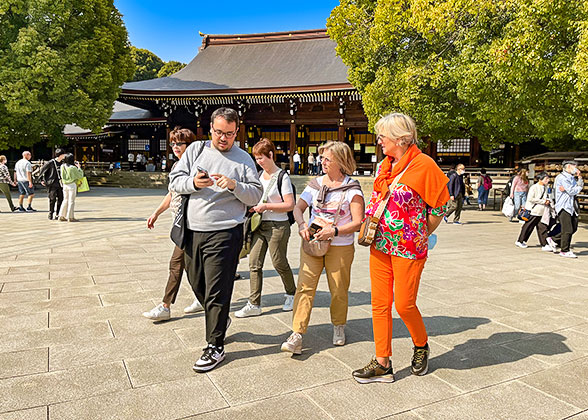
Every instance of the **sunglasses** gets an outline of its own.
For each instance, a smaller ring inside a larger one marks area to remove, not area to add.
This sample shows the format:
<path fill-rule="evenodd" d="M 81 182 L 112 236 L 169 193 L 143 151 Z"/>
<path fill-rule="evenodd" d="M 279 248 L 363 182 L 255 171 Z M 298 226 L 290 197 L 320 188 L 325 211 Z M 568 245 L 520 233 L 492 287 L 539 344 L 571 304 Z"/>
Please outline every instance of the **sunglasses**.
<path fill-rule="evenodd" d="M 188 144 L 184 142 L 171 142 L 170 145 L 170 147 L 173 147 L 178 146 L 179 147 L 183 145 L 184 145 Z"/>

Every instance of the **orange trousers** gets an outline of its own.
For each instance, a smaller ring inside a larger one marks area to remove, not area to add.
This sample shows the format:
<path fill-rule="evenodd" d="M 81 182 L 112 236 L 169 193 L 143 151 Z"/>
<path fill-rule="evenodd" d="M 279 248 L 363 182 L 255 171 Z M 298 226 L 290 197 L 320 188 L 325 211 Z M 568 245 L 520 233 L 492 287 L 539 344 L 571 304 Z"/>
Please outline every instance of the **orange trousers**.
<path fill-rule="evenodd" d="M 415 260 L 389 255 L 376 250 L 372 246 L 370 254 L 371 299 L 372 307 L 373 329 L 377 357 L 390 357 L 392 353 L 391 345 L 392 337 L 392 305 L 394 301 L 398 313 L 407 327 L 415 346 L 424 346 L 428 340 L 426 329 L 416 303 L 421 274 L 425 265 L 426 259 Z"/>

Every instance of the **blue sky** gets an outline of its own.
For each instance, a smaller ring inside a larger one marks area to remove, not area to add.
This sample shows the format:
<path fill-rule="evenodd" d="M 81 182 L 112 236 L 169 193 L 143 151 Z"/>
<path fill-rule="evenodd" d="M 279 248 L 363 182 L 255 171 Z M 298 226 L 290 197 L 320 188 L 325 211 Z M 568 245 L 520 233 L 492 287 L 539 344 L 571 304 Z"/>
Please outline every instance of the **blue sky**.
<path fill-rule="evenodd" d="M 201 42 L 198 32 L 213 34 L 236 34 L 324 28 L 331 10 L 340 3 L 335 0 L 274 0 L 238 1 L 228 0 L 223 1 L 141 0 L 114 0 L 115 5 L 123 15 L 131 43 L 137 47 L 152 51 L 165 61 L 175 60 L 187 63 L 196 55 Z"/>

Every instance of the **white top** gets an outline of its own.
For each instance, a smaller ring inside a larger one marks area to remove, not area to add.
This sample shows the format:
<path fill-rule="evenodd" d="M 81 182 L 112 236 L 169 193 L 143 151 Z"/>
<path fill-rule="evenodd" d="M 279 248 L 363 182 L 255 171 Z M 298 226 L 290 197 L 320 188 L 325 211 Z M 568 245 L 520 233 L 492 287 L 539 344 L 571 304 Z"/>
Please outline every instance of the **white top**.
<path fill-rule="evenodd" d="M 328 193 L 326 199 L 326 203 L 323 209 L 319 209 L 316 200 L 319 191 L 313 189 L 307 186 L 299 197 L 312 207 L 311 217 L 309 221 L 309 226 L 318 215 L 322 218 L 333 222 L 335 214 L 341 198 L 341 194 L 345 194 L 337 224 L 339 227 L 352 221 L 352 217 L 350 207 L 350 203 L 355 196 L 363 197 L 361 190 L 349 190 L 343 193 L 341 192 Z M 344 235 L 340 235 L 333 238 L 331 244 L 335 246 L 342 246 L 354 244 L 354 233 Z M 347 184 L 353 180 L 347 175 L 341 185 Z M 323 176 L 316 179 L 321 187 L 323 183 Z"/>
<path fill-rule="evenodd" d="M 262 213 L 262 221 L 287 221 L 288 219 L 287 212 L 277 212 L 269 210 Z M 267 196 L 267 203 L 283 203 L 282 199 L 278 190 L 278 181 L 277 178 Z M 281 192 L 284 197 L 289 194 L 293 194 L 293 191 L 291 181 L 287 173 L 283 175 Z M 264 195 L 271 181 L 271 178 L 266 180 L 263 175 L 259 177 L 263 187 Z M 281 170 L 276 171 L 273 176 L 279 177 L 278 176 Z M 260 201 L 260 205 L 263 200 L 263 195 Z"/>
<path fill-rule="evenodd" d="M 314 156 L 311 154 L 309 154 L 308 157 L 308 163 L 310 164 L 314 164 Z"/>
<path fill-rule="evenodd" d="M 134 154 L 133 153 L 129 153 L 128 156 L 128 160 L 129 162 L 133 162 L 135 158 Z"/>
<path fill-rule="evenodd" d="M 15 165 L 15 172 L 17 177 L 17 181 L 22 182 L 28 182 L 29 180 L 27 175 L 27 171 L 32 173 L 32 165 L 28 159 L 22 158 L 22 159 L 18 161 Z"/>
<path fill-rule="evenodd" d="M 300 155 L 297 153 L 296 152 L 293 156 L 293 162 L 295 162 L 300 163 L 301 161 Z"/>

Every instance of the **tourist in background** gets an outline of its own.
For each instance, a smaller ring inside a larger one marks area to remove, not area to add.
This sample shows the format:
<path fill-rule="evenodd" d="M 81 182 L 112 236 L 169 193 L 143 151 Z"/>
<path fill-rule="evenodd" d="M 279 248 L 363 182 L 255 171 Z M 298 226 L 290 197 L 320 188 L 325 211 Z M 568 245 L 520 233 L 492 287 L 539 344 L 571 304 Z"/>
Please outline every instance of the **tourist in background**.
<path fill-rule="evenodd" d="M 463 207 L 465 192 L 465 184 L 463 179 L 465 172 L 465 166 L 462 164 L 458 164 L 454 171 L 449 172 L 450 175 L 448 184 L 448 189 L 450 196 L 450 201 L 448 207 L 447 213 L 444 217 L 445 222 L 447 222 L 450 215 L 454 213 L 453 224 L 461 225 L 460 218 Z"/>
<path fill-rule="evenodd" d="M 314 175 L 314 167 L 315 161 L 314 156 L 313 154 L 309 152 L 308 155 L 307 161 L 308 165 L 308 167 L 307 171 L 308 175 Z"/>
<path fill-rule="evenodd" d="M 252 233 L 251 246 L 249 257 L 250 281 L 250 296 L 245 306 L 235 313 L 236 317 L 241 318 L 260 315 L 262 311 L 261 306 L 261 297 L 263 281 L 263 269 L 265 257 L 268 250 L 274 267 L 281 279 L 285 290 L 285 301 L 282 308 L 283 311 L 291 311 L 293 307 L 294 297 L 296 290 L 293 274 L 287 258 L 288 243 L 290 236 L 290 224 L 287 212 L 293 210 L 295 203 L 292 185 L 289 176 L 285 173 L 281 175 L 282 171 L 275 163 L 276 150 L 274 145 L 269 139 L 263 138 L 253 146 L 252 153 L 258 165 L 263 169 L 260 179 L 264 190 L 262 200 L 249 211 L 261 214 L 261 222 L 259 227 Z"/>
<path fill-rule="evenodd" d="M 293 174 L 298 175 L 298 173 L 301 161 L 301 158 L 297 151 L 295 151 L 293 156 L 294 170 Z"/>
<path fill-rule="evenodd" d="M 318 153 L 316 159 L 316 167 L 317 165 L 316 175 L 322 175 L 322 158 L 320 154 L 321 153 Z"/>
<path fill-rule="evenodd" d="M 411 367 L 412 375 L 423 375 L 427 372 L 429 353 L 428 335 L 416 302 L 421 276 L 428 255 L 428 238 L 442 220 L 449 198 L 448 179 L 434 161 L 418 149 L 415 123 L 408 115 L 394 113 L 381 118 L 375 125 L 378 142 L 385 156 L 378 169 L 373 192 L 366 211 L 367 215 L 373 216 L 382 200 L 388 200 L 377 229 L 375 238 L 370 249 L 370 267 L 373 333 L 377 355 L 363 368 L 354 371 L 352 375 L 359 383 L 380 382 L 394 382 L 394 377 L 390 357 L 392 353 L 392 306 L 394 301 L 397 311 L 409 331 L 414 346 Z M 390 193 L 393 182 L 397 182 Z"/>
<path fill-rule="evenodd" d="M 155 307 L 150 311 L 142 313 L 144 317 L 151 319 L 155 321 L 169 320 L 171 316 L 170 306 L 175 303 L 180 287 L 181 281 L 185 266 L 184 257 L 184 251 L 175 245 L 169 263 L 169 274 L 162 302 Z M 168 193 L 154 212 L 147 220 L 147 227 L 152 230 L 159 216 L 169 208 L 172 214 L 172 221 L 175 220 L 178 211 L 181 205 L 181 195 L 172 190 L 168 184 Z M 178 161 L 184 153 L 189 144 L 195 140 L 195 135 L 191 130 L 177 126 L 169 133 L 170 146 Z M 192 304 L 184 309 L 184 313 L 195 313 L 204 310 L 197 298 L 195 298 Z"/>
<path fill-rule="evenodd" d="M 482 168 L 480 171 L 480 174 L 477 179 L 478 203 L 478 210 L 481 211 L 485 210 L 487 205 L 489 193 L 492 188 L 492 179 L 487 173 L 486 169 Z"/>
<path fill-rule="evenodd" d="M 548 192 L 548 186 L 550 179 L 548 173 L 542 172 L 536 176 L 536 183 L 530 187 L 524 208 L 530 211 L 530 217 L 523 225 L 515 245 L 520 248 L 527 248 L 527 241 L 531 235 L 534 229 L 536 229 L 540 245 L 542 246 L 542 251 L 548 251 L 553 252 L 554 250 L 551 245 L 547 243 L 547 226 L 540 222 L 545 212 L 546 208 L 550 203 Z"/>
<path fill-rule="evenodd" d="M 134 164 L 135 156 L 130 150 L 127 156 L 127 158 L 129 165 L 129 170 L 132 171 L 134 170 Z"/>
<path fill-rule="evenodd" d="M 514 211 L 514 216 L 510 221 L 517 221 L 517 215 L 520 208 L 523 207 L 526 201 L 529 188 L 529 184 L 528 173 L 526 169 L 520 169 L 514 179 L 511 187 L 510 196 L 513 200 L 515 208 Z"/>
<path fill-rule="evenodd" d="M 188 279 L 198 299 L 203 305 L 205 312 L 207 346 L 192 368 L 197 372 L 207 372 L 215 367 L 225 359 L 224 344 L 236 271 L 243 242 L 243 226 L 248 206 L 257 206 L 263 191 L 253 159 L 234 142 L 239 128 L 239 116 L 235 110 L 228 108 L 219 108 L 212 113 L 210 131 L 212 139 L 206 143 L 196 142 L 191 144 L 170 174 L 171 189 L 181 194 L 190 195 L 185 216 L 187 221 L 185 234 L 186 238 L 185 259 Z"/>
<path fill-rule="evenodd" d="M 11 212 L 14 212 L 16 209 L 12 201 L 10 189 L 10 185 L 14 186 L 18 185 L 12 181 L 8 168 L 6 164 L 7 160 L 6 156 L 0 154 L 0 192 L 2 192 L 6 198 Z"/>
<path fill-rule="evenodd" d="M 74 160 L 74 155 L 70 153 L 66 155 L 60 168 L 61 174 L 61 178 L 63 185 L 63 193 L 64 199 L 59 211 L 59 221 L 79 222 L 74 216 L 75 201 L 77 194 L 77 182 L 83 178 L 84 173 L 80 167 L 80 163 Z"/>
<path fill-rule="evenodd" d="M 33 157 L 29 151 L 24 151 L 22 154 L 22 159 L 16 162 L 14 172 L 14 181 L 17 183 L 20 195 L 19 196 L 19 202 L 18 211 L 23 212 L 35 212 L 36 210 L 32 208 L 32 202 L 35 194 L 34 190 L 32 174 L 33 169 L 30 160 Z M 24 197 L 27 196 L 27 208 L 23 208 Z"/>
<path fill-rule="evenodd" d="M 560 241 L 561 247 L 560 256 L 570 258 L 577 258 L 576 254 L 571 251 L 570 247 L 573 234 L 577 231 L 578 226 L 579 206 L 577 199 L 577 195 L 583 190 L 584 182 L 576 161 L 564 161 L 562 171 L 556 178 L 554 182 L 555 202 L 555 207 L 561 227 L 561 232 L 553 238 L 556 242 Z"/>
<path fill-rule="evenodd" d="M 62 162 L 66 155 L 65 151 L 60 148 L 55 149 L 54 158 L 45 163 L 42 167 L 39 175 L 42 181 L 42 185 L 46 186 L 49 200 L 49 208 L 48 219 L 51 220 L 55 217 L 57 219 L 64 197 L 63 192 L 63 188 L 61 180 L 61 171 L 60 169 Z"/>
<path fill-rule="evenodd" d="M 282 351 L 300 354 L 302 350 L 302 336 L 307 331 L 317 287 L 321 273 L 325 268 L 329 290 L 331 294 L 330 313 L 333 326 L 333 344 L 339 346 L 345 344 L 345 334 L 344 330 L 347 319 L 348 305 L 348 292 L 350 283 L 351 267 L 354 256 L 354 233 L 358 230 L 364 215 L 364 199 L 359 182 L 349 177 L 356 169 L 356 163 L 350 148 L 343 142 L 330 141 L 319 147 L 319 152 L 322 156 L 325 175 L 311 180 L 302 193 L 294 210 L 294 216 L 299 228 L 299 233 L 303 241 L 330 241 L 330 246 L 324 256 L 309 255 L 301 248 L 298 282 L 294 303 L 292 334 L 281 346 Z M 308 224 L 304 219 L 303 214 L 310 205 L 311 214 Z"/>

